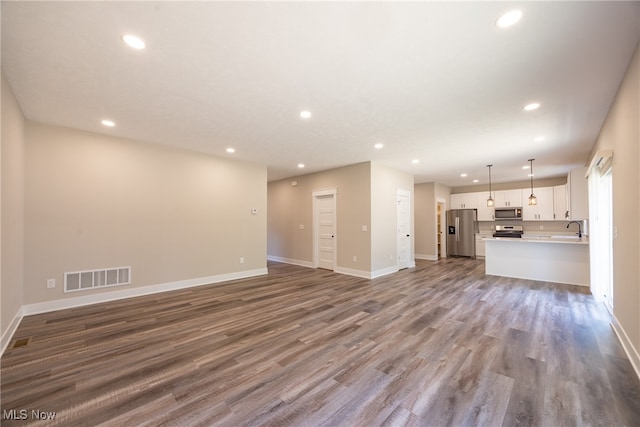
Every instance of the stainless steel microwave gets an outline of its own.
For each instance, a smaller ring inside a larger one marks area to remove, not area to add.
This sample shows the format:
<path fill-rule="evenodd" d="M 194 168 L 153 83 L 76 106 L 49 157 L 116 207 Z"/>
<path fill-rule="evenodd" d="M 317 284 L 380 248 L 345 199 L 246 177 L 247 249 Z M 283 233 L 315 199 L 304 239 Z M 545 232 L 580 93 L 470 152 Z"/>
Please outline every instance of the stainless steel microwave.
<path fill-rule="evenodd" d="M 518 207 L 499 207 L 495 209 L 495 220 L 522 220 L 522 208 Z"/>

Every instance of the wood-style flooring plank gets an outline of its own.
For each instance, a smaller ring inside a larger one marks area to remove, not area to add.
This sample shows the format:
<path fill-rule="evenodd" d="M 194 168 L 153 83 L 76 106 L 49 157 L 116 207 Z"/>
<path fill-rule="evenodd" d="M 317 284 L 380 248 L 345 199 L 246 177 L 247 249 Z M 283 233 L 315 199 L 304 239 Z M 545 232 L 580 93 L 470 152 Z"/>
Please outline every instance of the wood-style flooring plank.
<path fill-rule="evenodd" d="M 369 280 L 269 261 L 268 275 L 24 317 L 13 339 L 28 339 L 26 346 L 7 349 L 1 360 L 0 387 L 2 426 L 41 424 L 36 420 L 11 420 L 11 411 L 36 410 L 56 412 L 50 426 L 427 426 L 556 426 L 583 425 L 634 426 L 640 418 L 640 382 L 614 333 L 609 312 L 582 287 L 484 275 L 484 262 L 460 257 L 434 261 L 418 260 L 416 268 Z"/>

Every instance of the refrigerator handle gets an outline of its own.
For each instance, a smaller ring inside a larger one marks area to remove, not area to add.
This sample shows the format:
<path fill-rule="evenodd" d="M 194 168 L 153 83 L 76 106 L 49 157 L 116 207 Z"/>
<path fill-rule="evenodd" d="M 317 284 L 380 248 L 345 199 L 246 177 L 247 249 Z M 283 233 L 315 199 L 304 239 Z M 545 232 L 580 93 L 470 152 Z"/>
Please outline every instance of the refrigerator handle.
<path fill-rule="evenodd" d="M 459 217 L 456 217 L 455 220 L 455 225 L 456 241 L 458 242 L 460 241 L 459 230 Z"/>

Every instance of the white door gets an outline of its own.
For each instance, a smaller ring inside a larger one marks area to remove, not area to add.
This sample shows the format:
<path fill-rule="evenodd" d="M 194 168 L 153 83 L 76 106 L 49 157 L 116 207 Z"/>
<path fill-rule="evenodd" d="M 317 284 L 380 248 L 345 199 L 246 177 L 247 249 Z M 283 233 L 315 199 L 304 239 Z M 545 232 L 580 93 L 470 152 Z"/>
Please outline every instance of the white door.
<path fill-rule="evenodd" d="M 314 215 L 314 267 L 319 268 L 334 270 L 336 251 L 335 252 L 336 236 L 336 227 L 335 220 L 336 216 L 335 207 L 335 192 L 322 191 L 313 193 Z"/>
<path fill-rule="evenodd" d="M 397 197 L 397 219 L 398 241 L 397 245 L 398 249 L 397 256 L 398 269 L 408 268 L 410 266 L 411 244 L 411 219 L 410 198 L 410 194 L 411 193 L 399 190 Z"/>

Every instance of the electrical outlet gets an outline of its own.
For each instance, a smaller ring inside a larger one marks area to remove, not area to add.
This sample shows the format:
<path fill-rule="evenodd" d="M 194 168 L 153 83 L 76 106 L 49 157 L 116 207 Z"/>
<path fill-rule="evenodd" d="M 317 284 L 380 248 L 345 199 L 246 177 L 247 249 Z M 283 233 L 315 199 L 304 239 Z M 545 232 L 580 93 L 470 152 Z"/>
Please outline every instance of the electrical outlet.
<path fill-rule="evenodd" d="M 55 288 L 56 285 L 55 280 L 56 279 L 48 279 L 47 282 L 47 288 Z"/>
<path fill-rule="evenodd" d="M 245 261 L 244 257 L 240 257 L 240 262 L 241 264 L 245 263 Z"/>
<path fill-rule="evenodd" d="M 357 257 L 355 256 L 353 256 L 353 262 L 357 262 Z"/>

